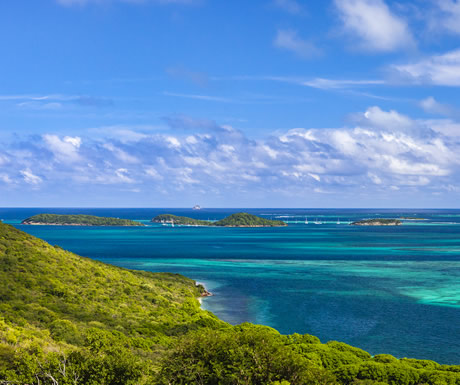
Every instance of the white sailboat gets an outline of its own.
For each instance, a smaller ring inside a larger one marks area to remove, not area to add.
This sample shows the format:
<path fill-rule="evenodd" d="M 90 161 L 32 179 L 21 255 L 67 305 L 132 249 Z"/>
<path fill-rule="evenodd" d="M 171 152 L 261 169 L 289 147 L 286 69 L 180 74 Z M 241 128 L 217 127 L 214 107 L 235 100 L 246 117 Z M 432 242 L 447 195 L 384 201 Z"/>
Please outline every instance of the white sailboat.
<path fill-rule="evenodd" d="M 340 225 L 340 219 L 338 217 L 337 224 Z"/>
<path fill-rule="evenodd" d="M 308 225 L 308 217 L 306 217 L 305 224 Z"/>

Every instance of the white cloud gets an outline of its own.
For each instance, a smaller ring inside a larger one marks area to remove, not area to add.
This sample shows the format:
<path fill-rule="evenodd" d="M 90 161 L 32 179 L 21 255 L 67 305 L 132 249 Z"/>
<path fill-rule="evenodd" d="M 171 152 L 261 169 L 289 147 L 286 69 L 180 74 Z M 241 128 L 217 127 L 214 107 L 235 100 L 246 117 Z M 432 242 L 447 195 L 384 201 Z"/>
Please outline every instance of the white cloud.
<path fill-rule="evenodd" d="M 22 100 L 41 101 L 45 100 L 54 99 L 61 100 L 63 96 L 59 95 L 31 95 L 25 94 L 23 95 L 16 94 L 12 95 L 0 95 L 0 101 L 9 101 Z"/>
<path fill-rule="evenodd" d="M 384 110 L 376 105 L 356 115 L 352 127 L 320 128 L 296 128 L 254 140 L 235 128 L 202 122 L 206 128 L 200 133 L 176 132 L 174 136 L 155 133 L 133 136 L 130 141 L 120 141 L 116 133 L 95 139 L 67 136 L 45 135 L 38 140 L 21 140 L 10 147 L 4 144 L 0 146 L 1 154 L 7 154 L 8 180 L 1 171 L 1 182 L 10 184 L 10 188 L 18 188 L 27 184 L 44 188 L 58 184 L 70 188 L 75 185 L 118 185 L 122 189 L 126 187 L 173 195 L 182 191 L 200 194 L 204 186 L 215 193 L 230 194 L 246 191 L 282 192 L 288 194 L 304 194 L 316 188 L 325 191 L 341 193 L 349 190 L 355 194 L 364 189 L 371 191 L 387 191 L 394 186 L 401 190 L 422 188 L 438 191 L 442 185 L 460 186 L 460 122 L 450 119 L 417 120 L 393 110 Z M 80 161 L 68 161 L 69 157 Z"/>
<path fill-rule="evenodd" d="M 4 173 L 0 173 L 0 181 L 4 183 L 10 185 L 8 184 L 13 184 L 14 182 L 8 174 Z"/>
<path fill-rule="evenodd" d="M 420 84 L 429 84 L 441 86 L 460 86 L 460 48 L 440 55 L 434 55 L 425 59 L 413 63 L 398 65 L 393 65 L 392 68 L 401 79 Z"/>
<path fill-rule="evenodd" d="M 381 156 L 385 163 L 393 173 L 405 175 L 428 175 L 441 176 L 448 175 L 449 171 L 440 167 L 439 165 L 427 163 L 414 162 L 410 162 L 404 159 L 394 157 L 389 155 Z"/>
<path fill-rule="evenodd" d="M 319 182 L 321 181 L 321 179 L 319 175 L 311 173 L 307 174 L 310 176 L 315 180 Z"/>
<path fill-rule="evenodd" d="M 450 119 L 439 119 L 435 120 L 427 120 L 426 123 L 432 130 L 445 136 L 452 137 L 460 137 L 460 123 L 453 121 Z"/>
<path fill-rule="evenodd" d="M 328 90 L 331 89 L 341 89 L 354 87 L 367 86 L 382 85 L 386 82 L 382 80 L 371 80 L 373 79 L 365 80 L 336 79 L 316 78 L 306 81 L 302 81 L 301 84 L 309 87 Z"/>
<path fill-rule="evenodd" d="M 378 106 L 374 106 L 369 108 L 361 115 L 362 119 L 357 118 L 359 122 L 367 126 L 395 130 L 404 130 L 414 127 L 415 122 L 408 117 L 397 112 L 393 110 L 387 111 L 382 110 Z"/>
<path fill-rule="evenodd" d="M 134 181 L 133 179 L 129 177 L 129 171 L 125 168 L 120 168 L 116 170 L 115 169 L 115 174 L 119 181 L 119 182 L 124 183 L 133 183 Z"/>
<path fill-rule="evenodd" d="M 62 108 L 62 103 L 56 102 L 51 102 L 47 103 L 41 102 L 21 102 L 16 105 L 20 108 L 32 109 L 39 110 L 57 110 Z"/>
<path fill-rule="evenodd" d="M 0 166 L 5 164 L 8 163 L 9 159 L 5 154 L 4 156 L 1 152 L 0 154 Z"/>
<path fill-rule="evenodd" d="M 378 175 L 374 174 L 375 173 L 368 172 L 368 176 L 374 184 L 379 185 L 381 185 L 383 183 L 381 179 Z"/>
<path fill-rule="evenodd" d="M 107 143 L 103 144 L 103 147 L 110 151 L 120 160 L 125 163 L 138 163 L 140 162 L 138 158 L 132 155 L 131 155 L 110 143 Z"/>
<path fill-rule="evenodd" d="M 319 54 L 319 49 L 311 42 L 303 39 L 299 37 L 296 31 L 288 29 L 287 30 L 281 29 L 278 30 L 274 41 L 274 45 L 279 48 L 284 49 L 290 51 L 303 58 L 309 58 L 315 56 Z"/>
<path fill-rule="evenodd" d="M 383 0 L 335 0 L 335 4 L 340 16 L 345 31 L 360 40 L 358 43 L 362 49 L 379 52 L 388 52 L 410 47 L 414 45 L 414 40 L 407 24 L 405 20 L 392 13 L 389 8 Z"/>
<path fill-rule="evenodd" d="M 43 138 L 48 148 L 54 155 L 57 160 L 63 162 L 75 162 L 80 160 L 81 158 L 78 152 L 81 144 L 81 137 L 74 137 L 66 136 L 62 139 L 56 135 L 46 134 Z"/>
<path fill-rule="evenodd" d="M 424 99 L 419 102 L 420 107 L 427 112 L 430 113 L 438 114 L 447 116 L 453 113 L 453 109 L 450 106 L 440 103 L 434 99 L 436 98 L 430 96 Z"/>
<path fill-rule="evenodd" d="M 20 173 L 23 177 L 24 181 L 29 184 L 36 185 L 37 185 L 43 182 L 42 178 L 36 175 L 29 169 L 24 169 L 26 170 L 21 170 Z"/>
<path fill-rule="evenodd" d="M 149 176 L 148 177 L 153 179 L 156 180 L 163 180 L 163 178 L 161 175 L 154 167 L 150 166 L 145 169 L 145 174 Z"/>
<path fill-rule="evenodd" d="M 460 34 L 460 2 L 457 0 L 436 0 L 435 3 L 439 8 L 441 14 L 437 21 L 437 23 L 440 27 L 456 34 Z"/>
<path fill-rule="evenodd" d="M 180 141 L 175 137 L 171 136 L 167 136 L 166 138 L 165 136 L 166 141 L 169 145 L 169 146 L 173 148 L 177 148 L 181 147 Z"/>
<path fill-rule="evenodd" d="M 84 107 L 101 107 L 114 105 L 111 99 L 81 95 L 48 94 L 39 95 L 21 94 L 5 95 L 0 95 L 0 102 L 17 101 L 16 106 L 22 109 L 41 110 L 59 110 L 65 107 L 74 106 L 76 105 Z"/>
<path fill-rule="evenodd" d="M 189 144 L 194 145 L 192 144 L 197 144 L 198 142 L 197 138 L 195 136 L 191 135 L 191 136 L 186 137 L 186 143 Z"/>
<path fill-rule="evenodd" d="M 81 144 L 81 138 L 79 137 L 75 137 L 65 136 L 63 140 L 66 144 L 67 143 L 71 144 L 75 148 L 79 148 Z"/>

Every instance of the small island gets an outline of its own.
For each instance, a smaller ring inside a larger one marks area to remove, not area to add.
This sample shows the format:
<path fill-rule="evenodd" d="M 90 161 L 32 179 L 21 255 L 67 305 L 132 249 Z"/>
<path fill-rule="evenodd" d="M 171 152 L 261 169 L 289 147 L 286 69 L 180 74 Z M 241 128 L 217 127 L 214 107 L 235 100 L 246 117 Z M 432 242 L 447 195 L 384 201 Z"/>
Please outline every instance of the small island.
<path fill-rule="evenodd" d="M 212 222 L 182 216 L 178 216 L 171 214 L 162 214 L 153 218 L 150 222 L 165 224 L 170 224 L 188 226 L 208 226 L 212 224 Z"/>
<path fill-rule="evenodd" d="M 180 216 L 176 216 L 171 214 L 161 214 L 152 219 L 152 222 L 157 223 L 174 225 L 191 226 L 223 227 L 277 227 L 288 226 L 285 222 L 277 220 L 270 220 L 246 213 L 235 213 L 225 218 L 215 222 L 200 220 L 192 218 Z"/>
<path fill-rule="evenodd" d="M 285 222 L 278 220 L 271 220 L 263 218 L 250 214 L 242 212 L 243 213 L 236 213 L 216 222 L 212 223 L 212 226 L 231 227 L 277 227 L 288 226 Z"/>
<path fill-rule="evenodd" d="M 367 220 L 363 220 L 352 222 L 351 225 L 358 226 L 397 226 L 402 224 L 401 220 L 395 219 L 365 219 Z"/>
<path fill-rule="evenodd" d="M 145 226 L 142 223 L 132 220 L 107 217 L 101 217 L 89 215 L 72 215 L 50 214 L 37 214 L 22 221 L 21 224 L 30 225 L 54 225 L 77 226 Z"/>

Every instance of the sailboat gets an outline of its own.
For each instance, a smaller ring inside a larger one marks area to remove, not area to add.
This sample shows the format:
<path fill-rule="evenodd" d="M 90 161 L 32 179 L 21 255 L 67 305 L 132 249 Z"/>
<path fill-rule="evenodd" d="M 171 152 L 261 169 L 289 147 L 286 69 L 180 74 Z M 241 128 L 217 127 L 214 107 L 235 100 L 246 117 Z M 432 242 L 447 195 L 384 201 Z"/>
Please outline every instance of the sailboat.
<path fill-rule="evenodd" d="M 305 221 L 305 224 L 308 225 L 308 216 Z"/>
<path fill-rule="evenodd" d="M 340 225 L 340 219 L 338 217 L 337 224 Z"/>
<path fill-rule="evenodd" d="M 313 223 L 318 224 L 322 224 L 322 222 L 318 221 L 318 219 L 316 219 L 316 221 Z"/>

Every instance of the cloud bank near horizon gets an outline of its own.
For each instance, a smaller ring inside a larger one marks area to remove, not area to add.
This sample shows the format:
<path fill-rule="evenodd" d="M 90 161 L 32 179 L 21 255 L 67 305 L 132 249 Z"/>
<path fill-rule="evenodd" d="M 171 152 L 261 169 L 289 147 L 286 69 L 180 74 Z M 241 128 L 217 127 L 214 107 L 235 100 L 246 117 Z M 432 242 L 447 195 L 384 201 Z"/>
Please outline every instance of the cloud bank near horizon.
<path fill-rule="evenodd" d="M 13 142 L 1 144 L 0 151 L 0 184 L 3 189 L 26 189 L 34 191 L 51 189 L 58 184 L 69 186 L 100 185 L 108 191 L 115 186 L 135 192 L 150 192 L 180 196 L 183 192 L 201 194 L 243 194 L 262 191 L 286 196 L 304 194 L 355 194 L 384 192 L 388 194 L 404 191 L 415 194 L 421 186 L 428 193 L 458 192 L 460 179 L 460 123 L 448 119 L 416 120 L 392 110 L 387 111 L 375 106 L 353 116 L 353 126 L 323 129 L 313 128 L 296 128 L 260 139 L 251 138 L 236 128 L 205 120 L 196 120 L 189 117 L 177 117 L 167 120 L 177 130 L 170 132 L 144 134 L 133 130 L 114 131 L 99 140 L 81 136 L 66 136 L 51 134 L 18 138 Z"/>

